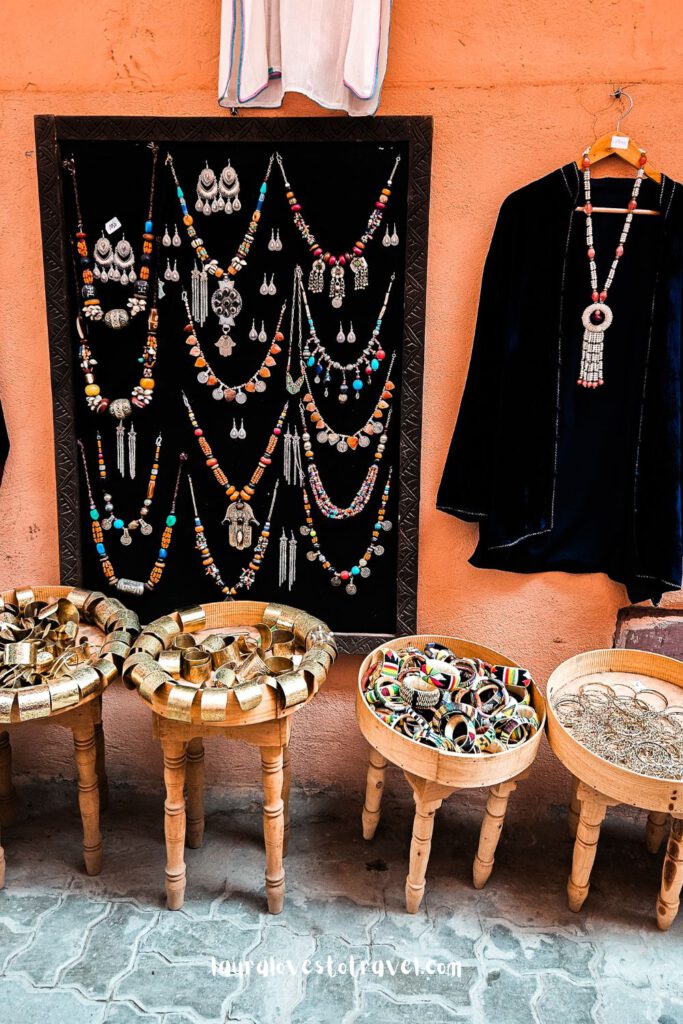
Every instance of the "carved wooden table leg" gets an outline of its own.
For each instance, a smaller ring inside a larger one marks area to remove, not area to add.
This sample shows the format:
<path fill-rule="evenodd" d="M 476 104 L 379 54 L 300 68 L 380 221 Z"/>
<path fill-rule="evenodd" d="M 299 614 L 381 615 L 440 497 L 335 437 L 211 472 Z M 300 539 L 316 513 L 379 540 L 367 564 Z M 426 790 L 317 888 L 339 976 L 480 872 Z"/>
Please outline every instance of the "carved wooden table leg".
<path fill-rule="evenodd" d="M 186 761 L 185 742 L 163 738 L 162 743 L 164 759 L 164 779 L 166 791 L 164 828 L 167 854 L 166 877 L 166 892 L 168 909 L 177 910 L 183 906 L 186 883 L 186 872 L 184 860 L 184 851 L 186 822 L 184 793 Z"/>
<path fill-rule="evenodd" d="M 652 811 L 648 815 L 646 830 L 646 847 L 649 853 L 656 854 L 659 849 L 668 829 L 669 819 L 668 813 Z"/>
<path fill-rule="evenodd" d="M 570 800 L 568 811 L 568 830 L 571 837 L 575 839 L 581 808 L 580 802 L 577 796 L 579 781 L 578 777 L 572 776 Z"/>
<path fill-rule="evenodd" d="M 202 737 L 197 737 L 189 741 L 187 748 L 186 779 L 187 797 L 187 826 L 186 843 L 191 848 L 198 848 L 202 845 L 205 825 L 204 806 L 205 771 L 204 762 L 204 749 Z"/>
<path fill-rule="evenodd" d="M 284 828 L 283 851 L 283 857 L 287 856 L 290 828 L 289 802 L 291 787 L 291 771 L 289 745 L 283 747 L 283 781 L 282 794 L 284 809 Z"/>
<path fill-rule="evenodd" d="M 509 798 L 517 785 L 517 780 L 510 780 L 491 787 L 487 801 L 484 818 L 481 827 L 478 848 L 473 865 L 473 881 L 475 888 L 480 889 L 485 885 L 489 878 L 493 868 L 496 849 L 499 841 L 503 826 Z"/>
<path fill-rule="evenodd" d="M 100 810 L 106 810 L 109 802 L 108 782 L 105 763 L 105 742 L 102 719 L 102 699 L 100 696 L 96 702 L 99 705 L 97 719 L 95 726 L 96 754 L 96 770 L 98 778 L 100 799 Z"/>
<path fill-rule="evenodd" d="M 578 787 L 577 794 L 581 807 L 574 848 L 571 874 L 567 884 L 568 902 L 569 909 L 575 912 L 580 910 L 588 895 L 590 875 L 595 860 L 601 825 L 605 817 L 608 806 L 615 806 L 616 802 L 588 787 L 581 781 Z"/>
<path fill-rule="evenodd" d="M 374 836 L 381 814 L 381 804 L 385 782 L 385 775 L 388 762 L 376 749 L 369 746 L 369 761 L 367 775 L 365 801 L 362 813 L 362 827 L 364 839 L 371 840 Z"/>
<path fill-rule="evenodd" d="M 675 919 L 679 909 L 681 888 L 683 888 L 683 818 L 677 817 L 671 821 L 671 827 L 663 869 L 661 887 L 656 906 L 657 918 L 657 923 L 660 930 L 668 930 Z"/>
<path fill-rule="evenodd" d="M 12 784 L 11 769 L 12 759 L 9 733 L 3 730 L 0 734 L 0 826 L 9 826 L 13 824 L 16 818 L 16 794 Z"/>
<path fill-rule="evenodd" d="M 284 807 L 282 796 L 283 786 L 283 748 L 262 746 L 261 751 L 262 773 L 264 797 L 263 811 L 266 860 L 265 883 L 269 913 L 278 914 L 283 910 L 285 886 L 285 875 L 283 867 Z"/>
<path fill-rule="evenodd" d="M 414 791 L 414 798 L 416 807 L 410 852 L 409 870 L 405 887 L 406 909 L 408 913 L 417 913 L 424 894 L 426 872 L 430 855 L 435 813 L 441 805 L 442 799 L 426 799 Z"/>
<path fill-rule="evenodd" d="M 89 715 L 84 715 L 72 723 L 78 780 L 79 802 L 83 827 L 83 852 L 86 870 L 89 875 L 97 875 L 101 872 L 103 852 L 99 820 L 99 788 L 96 767 L 96 751 L 95 728 Z"/>

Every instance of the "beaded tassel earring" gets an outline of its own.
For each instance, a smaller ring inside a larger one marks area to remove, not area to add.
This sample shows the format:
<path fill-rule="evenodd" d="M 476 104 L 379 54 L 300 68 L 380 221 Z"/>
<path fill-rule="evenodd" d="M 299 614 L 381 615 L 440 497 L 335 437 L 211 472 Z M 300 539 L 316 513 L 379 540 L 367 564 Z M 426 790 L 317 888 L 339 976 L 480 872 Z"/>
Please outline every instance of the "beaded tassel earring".
<path fill-rule="evenodd" d="M 195 264 L 191 273 L 191 290 L 192 312 L 193 319 L 201 326 L 203 326 L 208 316 L 208 275 L 206 269 L 202 266 L 201 272 Z"/>
<path fill-rule="evenodd" d="M 286 483 L 290 485 L 301 486 L 304 481 L 304 476 L 301 455 L 300 437 L 297 428 L 291 433 L 288 424 L 284 439 L 283 466 L 283 475 Z"/>
<path fill-rule="evenodd" d="M 110 275 L 113 280 L 119 281 L 124 286 L 135 281 L 137 276 L 135 271 L 134 262 L 135 258 L 132 246 L 123 236 L 116 245 L 113 256 L 114 266 Z"/>
<path fill-rule="evenodd" d="M 292 531 L 289 540 L 283 526 L 279 549 L 279 566 L 278 585 L 282 588 L 286 583 L 287 589 L 291 590 L 296 579 L 297 541 Z"/>
<path fill-rule="evenodd" d="M 133 424 L 131 424 L 128 434 L 128 452 L 129 474 L 130 479 L 134 481 L 136 474 L 137 440 L 137 434 Z"/>

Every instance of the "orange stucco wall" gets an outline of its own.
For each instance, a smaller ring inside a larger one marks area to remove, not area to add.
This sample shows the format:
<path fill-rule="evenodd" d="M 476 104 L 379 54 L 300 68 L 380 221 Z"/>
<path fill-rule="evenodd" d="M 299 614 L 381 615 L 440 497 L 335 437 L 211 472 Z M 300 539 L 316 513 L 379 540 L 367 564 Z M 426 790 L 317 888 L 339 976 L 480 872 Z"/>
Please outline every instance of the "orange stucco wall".
<path fill-rule="evenodd" d="M 435 493 L 467 369 L 481 268 L 499 204 L 509 191 L 571 159 L 599 132 L 614 126 L 614 113 L 607 111 L 611 82 L 632 86 L 637 104 L 627 126 L 647 148 L 654 163 L 678 179 L 683 178 L 683 10 L 666 0 L 524 0 L 395 0 L 388 71 L 380 114 L 433 114 L 435 123 L 425 387 L 430 396 L 424 421 L 420 556 L 419 627 L 479 639 L 528 665 L 542 681 L 559 661 L 582 649 L 610 645 L 616 611 L 625 601 L 624 590 L 601 576 L 542 575 L 527 577 L 475 570 L 466 562 L 475 540 L 475 529 L 434 510 Z M 216 115 L 219 0 L 116 0 L 4 0 L 0 29 L 0 121 L 3 145 L 0 154 L 0 386 L 13 446 L 0 501 L 0 587 L 56 580 L 58 563 L 49 375 L 32 118 L 35 113 Z M 357 661 L 343 658 L 317 702 L 300 715 L 292 762 L 300 779 L 308 783 L 359 782 L 365 751 L 354 726 L 352 691 Z M 146 711 L 131 694 L 109 692 L 106 713 L 111 777 L 132 780 L 141 766 L 159 769 Z M 14 742 L 17 768 L 72 775 L 67 738 L 54 729 L 48 745 L 35 730 L 24 728 Z M 250 753 L 219 748 L 208 756 L 213 781 L 225 759 L 233 781 L 254 782 L 257 762 Z M 564 776 L 546 749 L 533 783 L 549 802 L 562 797 Z M 323 112 L 302 97 L 290 96 L 280 114 L 317 116 Z"/>

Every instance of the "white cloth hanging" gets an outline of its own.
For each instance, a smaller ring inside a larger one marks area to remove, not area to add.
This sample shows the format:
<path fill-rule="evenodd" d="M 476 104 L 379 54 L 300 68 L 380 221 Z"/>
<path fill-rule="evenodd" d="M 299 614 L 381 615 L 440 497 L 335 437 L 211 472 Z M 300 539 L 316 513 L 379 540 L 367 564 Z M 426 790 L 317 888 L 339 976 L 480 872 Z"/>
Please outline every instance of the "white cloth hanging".
<path fill-rule="evenodd" d="M 276 107 L 281 105 L 285 93 L 291 91 L 302 93 L 324 107 L 345 110 L 352 115 L 374 114 L 377 109 L 387 62 L 391 0 L 222 0 L 218 100 L 225 107 Z"/>

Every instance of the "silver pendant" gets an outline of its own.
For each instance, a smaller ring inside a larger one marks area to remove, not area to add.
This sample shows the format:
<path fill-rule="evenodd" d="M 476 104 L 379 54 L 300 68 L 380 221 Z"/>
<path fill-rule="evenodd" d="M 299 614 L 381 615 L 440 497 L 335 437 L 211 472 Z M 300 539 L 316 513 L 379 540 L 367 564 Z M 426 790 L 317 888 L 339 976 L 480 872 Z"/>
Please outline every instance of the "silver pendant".
<path fill-rule="evenodd" d="M 241 311 L 243 302 L 242 297 L 235 287 L 232 281 L 221 280 L 211 299 L 211 307 L 222 327 L 231 327 L 235 325 L 235 320 Z"/>
<path fill-rule="evenodd" d="M 225 357 L 229 357 L 232 353 L 235 346 L 235 341 L 225 330 L 223 334 L 215 344 L 221 356 Z"/>
<path fill-rule="evenodd" d="M 141 520 L 139 526 L 140 531 L 143 536 L 148 536 L 153 533 L 153 528 L 150 523 L 145 520 Z"/>
<path fill-rule="evenodd" d="M 124 578 L 119 578 L 116 583 L 115 587 L 118 591 L 123 593 L 141 597 L 144 593 L 145 586 L 143 582 Z"/>
<path fill-rule="evenodd" d="M 357 588 L 353 582 L 350 582 L 346 585 L 345 590 L 348 595 L 353 596 L 357 593 Z"/>
<path fill-rule="evenodd" d="M 125 527 L 122 532 L 120 543 L 124 546 L 129 546 L 132 542 L 132 538 L 129 531 L 127 527 Z"/>
<path fill-rule="evenodd" d="M 130 320 L 128 312 L 122 308 L 114 308 L 106 313 L 104 317 L 105 324 L 112 329 L 117 330 L 125 328 L 129 323 Z"/>
<path fill-rule="evenodd" d="M 251 547 L 252 541 L 252 527 L 259 524 L 255 517 L 252 509 L 248 502 L 237 500 L 229 505 L 223 520 L 223 524 L 228 524 L 228 540 L 231 547 L 241 550 Z"/>
<path fill-rule="evenodd" d="M 312 549 L 308 551 L 306 556 L 309 561 L 313 562 L 318 559 L 318 555 L 316 549 Z"/>

